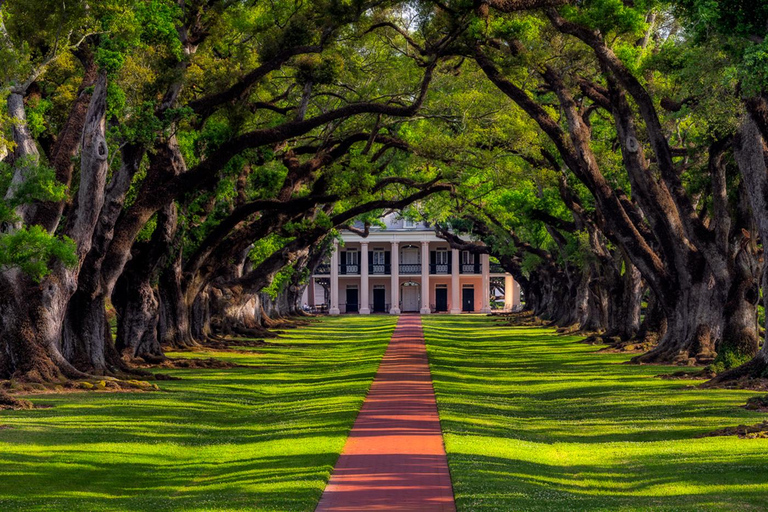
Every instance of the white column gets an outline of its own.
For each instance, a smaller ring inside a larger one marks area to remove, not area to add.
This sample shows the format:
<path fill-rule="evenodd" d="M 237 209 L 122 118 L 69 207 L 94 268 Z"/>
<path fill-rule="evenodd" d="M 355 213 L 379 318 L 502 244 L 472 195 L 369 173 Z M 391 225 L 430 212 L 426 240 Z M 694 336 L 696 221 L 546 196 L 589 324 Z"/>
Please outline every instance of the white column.
<path fill-rule="evenodd" d="M 391 303 L 390 314 L 400 314 L 399 301 L 399 292 L 400 288 L 399 283 L 399 250 L 397 242 L 392 242 L 391 251 L 391 286 L 390 297 Z"/>
<path fill-rule="evenodd" d="M 329 315 L 340 315 L 339 302 L 339 262 L 338 241 L 334 241 L 333 246 L 333 251 L 331 256 L 330 271 L 330 304 Z"/>
<path fill-rule="evenodd" d="M 514 297 L 514 291 L 515 281 L 511 275 L 505 275 L 505 287 L 504 285 L 505 293 L 505 310 L 510 311 L 515 308 Z"/>
<path fill-rule="evenodd" d="M 513 307 L 516 308 L 522 306 L 521 299 L 521 294 L 520 285 L 515 279 L 514 283 L 513 292 Z"/>
<path fill-rule="evenodd" d="M 481 304 L 481 313 L 491 313 L 490 300 L 490 286 L 489 263 L 489 254 L 481 254 L 481 292 L 483 296 Z"/>
<path fill-rule="evenodd" d="M 461 309 L 460 271 L 459 273 L 460 265 L 460 252 L 456 249 L 452 249 L 451 284 L 451 301 L 450 314 L 461 314 Z"/>
<path fill-rule="evenodd" d="M 361 273 L 360 302 L 360 307 L 359 314 L 370 314 L 369 301 L 369 269 L 368 258 L 368 242 L 361 242 L 360 257 Z"/>
<path fill-rule="evenodd" d="M 421 254 L 421 305 L 420 314 L 429 314 L 430 310 L 429 297 L 430 297 L 429 280 L 429 265 L 430 261 L 429 248 L 429 242 L 425 241 L 422 241 Z"/>

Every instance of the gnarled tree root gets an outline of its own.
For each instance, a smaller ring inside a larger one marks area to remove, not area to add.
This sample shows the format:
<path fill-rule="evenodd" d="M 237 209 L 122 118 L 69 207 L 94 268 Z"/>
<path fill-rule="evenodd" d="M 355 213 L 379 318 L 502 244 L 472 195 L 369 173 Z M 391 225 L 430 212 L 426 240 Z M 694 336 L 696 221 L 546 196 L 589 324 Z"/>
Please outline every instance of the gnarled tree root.
<path fill-rule="evenodd" d="M 700 438 L 705 437 L 728 436 L 737 436 L 743 439 L 768 438 L 768 421 L 764 421 L 754 425 L 741 425 L 734 427 L 728 427 L 696 436 Z"/>
<path fill-rule="evenodd" d="M 768 390 L 768 364 L 762 357 L 757 357 L 742 365 L 724 372 L 718 375 L 706 383 L 701 387 L 714 388 L 748 389 L 757 390 Z"/>
<path fill-rule="evenodd" d="M 0 410 L 6 409 L 7 410 L 18 410 L 33 409 L 34 405 L 30 401 L 14 397 L 8 394 L 4 391 L 0 390 Z"/>

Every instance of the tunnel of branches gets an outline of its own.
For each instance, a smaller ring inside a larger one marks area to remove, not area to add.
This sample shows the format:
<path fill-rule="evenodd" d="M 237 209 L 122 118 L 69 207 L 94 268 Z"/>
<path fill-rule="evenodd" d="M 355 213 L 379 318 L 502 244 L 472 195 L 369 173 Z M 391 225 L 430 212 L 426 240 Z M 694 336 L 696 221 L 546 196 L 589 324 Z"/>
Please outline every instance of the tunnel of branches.
<path fill-rule="evenodd" d="M 342 229 L 365 237 L 390 212 L 427 222 L 450 247 L 490 257 L 519 282 L 526 301 L 517 321 L 553 326 L 593 342 L 638 351 L 633 362 L 709 366 L 717 383 L 768 376 L 763 297 L 768 297 L 762 242 L 768 237 L 768 65 L 765 60 L 768 7 L 755 1 L 747 17 L 738 2 L 510 0 L 257 2 L 232 0 L 170 0 L 60 3 L 43 0 L 0 0 L 0 58 L 3 62 L 0 155 L 3 190 L 0 243 L 0 378 L 43 383 L 100 376 L 123 378 L 164 360 L 166 351 L 225 342 L 233 337 L 262 340 L 307 315 L 300 301 L 310 276 L 325 260 Z"/>

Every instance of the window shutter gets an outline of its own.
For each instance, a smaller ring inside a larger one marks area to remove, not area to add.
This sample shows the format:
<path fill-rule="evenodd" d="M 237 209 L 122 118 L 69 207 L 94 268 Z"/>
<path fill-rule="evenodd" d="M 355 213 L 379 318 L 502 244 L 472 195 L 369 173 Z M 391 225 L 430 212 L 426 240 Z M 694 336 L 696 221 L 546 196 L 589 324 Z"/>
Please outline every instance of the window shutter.
<path fill-rule="evenodd" d="M 430 264 L 434 266 L 435 264 L 436 266 L 436 259 L 437 254 L 436 251 L 430 251 Z"/>
<path fill-rule="evenodd" d="M 385 265 L 390 265 L 391 263 L 391 251 L 385 251 L 384 255 L 385 259 Z"/>
<path fill-rule="evenodd" d="M 450 250 L 448 252 L 448 265 L 452 265 L 452 260 L 453 252 L 454 251 Z"/>

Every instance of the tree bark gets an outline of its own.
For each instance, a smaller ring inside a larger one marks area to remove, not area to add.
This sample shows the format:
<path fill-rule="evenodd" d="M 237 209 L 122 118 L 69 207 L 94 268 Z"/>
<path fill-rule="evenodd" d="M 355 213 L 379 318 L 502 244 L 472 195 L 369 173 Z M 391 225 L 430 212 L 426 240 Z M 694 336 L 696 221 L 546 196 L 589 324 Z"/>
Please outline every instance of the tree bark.
<path fill-rule="evenodd" d="M 666 313 L 667 328 L 658 345 L 647 353 L 633 358 L 633 362 L 687 364 L 708 363 L 714 360 L 716 342 L 722 334 L 723 322 L 723 293 L 716 285 L 714 278 L 711 274 L 706 274 L 689 287 L 681 289 L 672 309 Z"/>
<path fill-rule="evenodd" d="M 2 325 L 0 346 L 2 377 L 13 377 L 34 380 L 55 380 L 62 377 L 75 378 L 86 376 L 84 372 L 102 373 L 110 370 L 109 357 L 102 340 L 92 346 L 80 346 L 70 343 L 65 331 L 62 337 L 64 319 L 70 299 L 75 292 L 78 276 L 91 245 L 99 214 L 104 201 L 104 189 L 108 166 L 108 150 L 105 137 L 106 76 L 100 75 L 92 96 L 85 122 L 82 141 L 80 183 L 76 200 L 64 231 L 75 243 L 79 263 L 69 269 L 60 262 L 54 262 L 50 274 L 38 285 L 15 269 L 10 269 L 1 275 L 2 287 L 8 292 L 2 299 Z M 95 330 L 104 329 L 104 325 L 90 324 L 86 327 Z M 67 361 L 74 361 L 76 367 Z"/>
<path fill-rule="evenodd" d="M 112 295 L 112 302 L 118 312 L 118 326 L 115 347 L 124 359 L 142 358 L 150 363 L 165 359 L 158 335 L 159 307 L 158 293 L 153 283 L 157 282 L 160 271 L 172 249 L 172 245 L 176 235 L 177 223 L 177 209 L 174 203 L 163 208 L 158 214 L 156 229 L 148 242 L 135 244 L 132 253 L 132 257 L 117 282 Z"/>
<path fill-rule="evenodd" d="M 763 241 L 768 240 L 768 168 L 766 164 L 766 145 L 762 133 L 763 128 L 768 134 L 768 111 L 764 107 L 766 103 L 756 100 L 746 102 L 749 114 L 744 118 L 734 144 L 734 155 L 745 183 L 745 187 L 760 237 Z M 714 384 L 737 380 L 743 377 L 768 378 L 768 344 L 764 339 L 762 347 L 749 362 L 721 374 L 711 381 Z M 763 305 L 768 309 L 768 265 L 762 264 L 762 281 Z M 738 317 L 746 316 L 737 312 Z M 733 295 L 739 296 L 738 292 Z"/>

